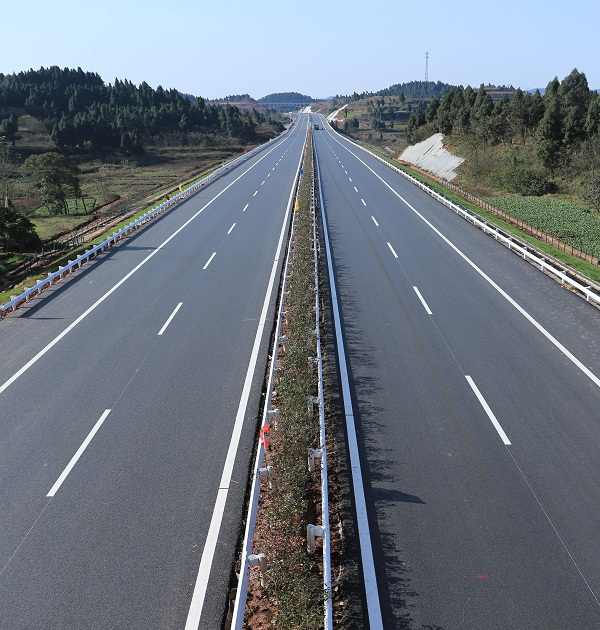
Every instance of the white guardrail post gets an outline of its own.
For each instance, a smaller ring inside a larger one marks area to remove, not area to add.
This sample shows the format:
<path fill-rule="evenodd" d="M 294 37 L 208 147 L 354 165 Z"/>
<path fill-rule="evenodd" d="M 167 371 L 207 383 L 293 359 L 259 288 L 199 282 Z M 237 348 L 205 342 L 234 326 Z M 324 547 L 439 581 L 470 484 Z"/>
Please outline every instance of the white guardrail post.
<path fill-rule="evenodd" d="M 138 219 L 115 233 L 91 249 L 87 250 L 78 257 L 37 283 L 17 296 L 12 296 L 9 302 L 0 307 L 0 319 L 50 286 L 76 269 L 80 268 L 82 264 L 115 244 L 120 240 L 152 219 L 186 197 L 197 192 L 200 188 L 210 183 L 228 171 L 250 158 L 277 139 L 271 139 L 265 143 L 223 165 L 209 175 L 148 212 Z M 283 137 L 292 127 L 285 131 L 278 138 Z"/>
<path fill-rule="evenodd" d="M 591 286 L 584 285 L 574 279 L 567 276 L 566 270 L 554 266 L 546 259 L 535 255 L 512 241 L 512 237 L 503 235 L 496 226 L 491 226 L 471 212 L 463 208 L 386 160 L 375 154 L 366 148 L 345 137 L 346 141 L 365 152 L 402 176 L 420 188 L 428 194 L 463 218 L 493 237 L 511 250 L 521 255 L 523 259 L 538 267 L 545 273 L 550 275 L 563 286 L 567 284 L 572 288 L 576 290 L 579 295 L 584 296 L 587 302 L 592 302 L 600 308 L 600 296 L 597 292 L 593 291 Z M 325 118 L 323 118 L 331 131 L 336 133 Z"/>

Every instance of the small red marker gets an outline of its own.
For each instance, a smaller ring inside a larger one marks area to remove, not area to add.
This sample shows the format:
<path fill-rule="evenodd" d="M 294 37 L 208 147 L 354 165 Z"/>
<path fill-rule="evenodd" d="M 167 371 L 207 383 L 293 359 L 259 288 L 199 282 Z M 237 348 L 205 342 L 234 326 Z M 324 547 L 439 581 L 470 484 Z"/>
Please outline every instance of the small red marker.
<path fill-rule="evenodd" d="M 477 578 L 482 580 L 487 578 L 486 577 L 485 575 L 480 573 L 480 574 L 477 575 Z"/>

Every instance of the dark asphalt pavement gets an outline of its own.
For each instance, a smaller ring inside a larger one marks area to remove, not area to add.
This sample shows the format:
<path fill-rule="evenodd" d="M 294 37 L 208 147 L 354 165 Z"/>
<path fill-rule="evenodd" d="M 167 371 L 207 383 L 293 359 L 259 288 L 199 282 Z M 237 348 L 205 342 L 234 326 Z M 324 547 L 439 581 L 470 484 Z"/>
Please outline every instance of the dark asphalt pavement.
<path fill-rule="evenodd" d="M 294 130 L 105 254 L 0 324 L 0 627 L 12 630 L 38 628 L 184 628 L 218 492 L 222 491 L 222 475 L 247 372 L 252 376 L 241 428 L 241 434 L 215 550 L 200 624 L 202 628 L 220 628 L 225 608 L 253 446 L 278 280 L 268 294 L 269 280 L 275 261 L 306 132 L 306 117 Z M 104 421 L 53 496 L 47 495 L 101 417 Z M 260 343 L 255 372 L 248 372 L 256 337 Z M 38 355 L 37 359 L 7 387 L 9 380 Z M 265 302 L 268 306 L 266 322 L 259 322 Z"/>
<path fill-rule="evenodd" d="M 339 292 L 382 611 L 385 627 L 419 629 L 600 628 L 600 380 L 600 312 L 565 290 L 366 153 L 327 129 L 314 132 Z M 538 324 L 538 328 L 515 306 L 515 302 Z"/>

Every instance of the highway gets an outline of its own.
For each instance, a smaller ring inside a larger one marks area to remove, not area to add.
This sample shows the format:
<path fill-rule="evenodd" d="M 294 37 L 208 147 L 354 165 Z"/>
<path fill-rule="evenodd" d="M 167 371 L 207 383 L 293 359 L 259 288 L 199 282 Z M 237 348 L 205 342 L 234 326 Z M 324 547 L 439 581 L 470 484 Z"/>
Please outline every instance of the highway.
<path fill-rule="evenodd" d="M 38 628 L 219 628 L 224 616 L 256 429 L 260 398 L 291 205 L 291 195 L 306 137 L 307 117 L 302 117 L 292 130 L 231 171 L 2 322 L 0 332 L 0 628 L 14 630 Z"/>
<path fill-rule="evenodd" d="M 600 627 L 600 313 L 441 205 L 393 171 L 329 129 L 322 116 L 311 115 L 322 129 L 314 133 L 337 285 L 377 584 L 380 613 L 384 628 L 438 629 L 576 629 Z"/>

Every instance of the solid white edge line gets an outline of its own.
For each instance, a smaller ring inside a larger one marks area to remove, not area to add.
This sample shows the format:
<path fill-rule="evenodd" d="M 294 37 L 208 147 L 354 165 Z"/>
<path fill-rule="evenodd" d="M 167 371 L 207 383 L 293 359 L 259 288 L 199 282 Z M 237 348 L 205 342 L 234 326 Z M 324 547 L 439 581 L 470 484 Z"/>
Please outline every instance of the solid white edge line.
<path fill-rule="evenodd" d="M 228 235 L 232 232 L 236 225 L 236 223 L 233 223 L 233 224 L 228 231 L 227 234 Z"/>
<path fill-rule="evenodd" d="M 261 313 L 239 404 L 220 483 L 215 505 L 201 559 L 186 621 L 185 630 L 198 630 L 214 557 L 224 513 L 225 506 L 247 406 L 253 377 L 256 367 L 260 345 L 267 321 L 267 316 L 276 277 L 277 270 L 288 225 L 297 175 L 291 190 L 279 238 L 274 261 Z M 301 154 L 296 174 L 298 174 L 303 155 Z"/>
<path fill-rule="evenodd" d="M 210 257 L 206 263 L 203 268 L 203 270 L 206 270 L 209 265 L 215 256 L 217 252 L 214 252 Z"/>
<path fill-rule="evenodd" d="M 179 303 L 166 321 L 165 323 L 158 333 L 158 336 L 161 336 L 169 325 L 176 314 L 181 307 L 183 303 Z"/>
<path fill-rule="evenodd" d="M 530 314 L 522 307 L 495 282 L 439 230 L 405 199 L 386 181 L 371 168 L 357 155 L 347 147 L 328 131 L 330 137 L 352 155 L 370 171 L 395 195 L 417 216 L 445 242 L 470 266 L 503 297 L 561 352 L 566 357 L 592 381 L 596 386 L 600 387 L 600 379 L 566 348 Z M 359 147 L 363 150 L 368 153 L 366 149 Z"/>
<path fill-rule="evenodd" d="M 489 406 L 479 390 L 471 377 L 465 374 L 465 377 L 485 411 L 501 438 L 506 447 L 512 444 Z"/>
<path fill-rule="evenodd" d="M 398 258 L 398 256 L 393 247 L 388 241 L 387 244 L 390 250 L 396 259 Z"/>
<path fill-rule="evenodd" d="M 371 216 L 372 219 L 374 223 L 378 228 L 379 226 L 379 225 L 377 221 L 374 216 Z"/>
<path fill-rule="evenodd" d="M 101 416 L 77 451 L 59 477 L 46 496 L 50 498 L 54 496 L 91 441 L 102 424 L 111 411 L 111 409 L 106 409 Z"/>
<path fill-rule="evenodd" d="M 247 173 L 260 163 L 264 159 L 291 136 L 286 136 L 281 142 L 277 142 L 275 146 L 271 149 L 212 198 L 201 208 L 185 222 L 153 251 L 135 267 L 122 278 L 118 282 L 77 318 L 64 330 L 41 350 L 11 377 L 0 386 L 0 394 L 5 390 L 21 376 L 82 321 L 101 304 L 113 293 L 171 241 L 205 210 L 210 205 Z"/>
<path fill-rule="evenodd" d="M 363 578 L 366 598 L 369 626 L 371 630 L 381 630 L 383 626 L 377 581 L 375 570 L 367 507 L 360 463 L 360 455 L 357 440 L 348 370 L 344 347 L 344 335 L 341 325 L 336 283 L 333 266 L 325 207 L 321 188 L 319 188 L 322 221 L 332 304 L 339 367 L 349 452 L 361 557 Z M 318 152 L 316 152 L 316 161 L 318 173 L 320 174 Z"/>
<path fill-rule="evenodd" d="M 431 315 L 433 314 L 419 290 L 416 286 L 412 286 L 422 304 L 428 314 Z"/>

